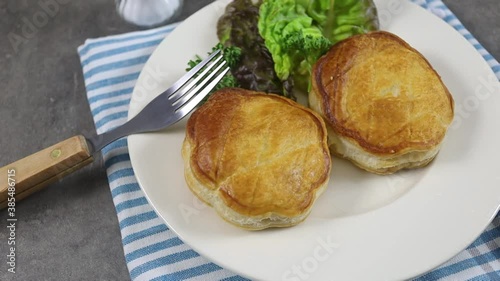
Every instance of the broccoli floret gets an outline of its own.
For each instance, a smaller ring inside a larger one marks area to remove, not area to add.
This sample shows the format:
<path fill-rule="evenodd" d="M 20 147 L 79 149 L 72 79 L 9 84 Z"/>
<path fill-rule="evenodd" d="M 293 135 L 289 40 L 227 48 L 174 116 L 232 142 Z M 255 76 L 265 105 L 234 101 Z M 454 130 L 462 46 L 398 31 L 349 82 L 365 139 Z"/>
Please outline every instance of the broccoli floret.
<path fill-rule="evenodd" d="M 301 89 L 305 89 L 309 90 L 310 85 L 308 83 L 312 68 L 314 64 L 320 56 L 327 52 L 332 45 L 331 41 L 318 32 L 306 33 L 301 30 L 298 30 L 287 34 L 284 38 L 282 43 L 283 51 L 289 56 L 292 66 L 290 73 L 294 78 L 295 84 Z"/>
<path fill-rule="evenodd" d="M 277 76 L 282 80 L 292 77 L 296 88 L 305 91 L 309 85 L 310 75 L 314 62 L 334 44 L 347 37 L 377 29 L 378 23 L 375 6 L 372 0 L 318 0 L 314 1 L 298 0 L 265 0 L 260 7 L 258 28 L 274 60 Z"/>
<path fill-rule="evenodd" d="M 313 63 L 332 46 L 332 43 L 325 37 L 321 35 L 320 36 L 306 35 L 301 31 L 297 31 L 287 35 L 284 40 L 283 47 L 287 52 L 294 53 L 303 57 L 307 61 Z"/>

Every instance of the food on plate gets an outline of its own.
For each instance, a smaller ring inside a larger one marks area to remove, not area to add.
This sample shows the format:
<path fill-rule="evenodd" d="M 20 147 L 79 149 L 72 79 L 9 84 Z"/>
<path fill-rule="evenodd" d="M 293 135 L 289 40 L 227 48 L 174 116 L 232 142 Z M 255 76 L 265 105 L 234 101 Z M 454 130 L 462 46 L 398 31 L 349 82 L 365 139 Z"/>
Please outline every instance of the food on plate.
<path fill-rule="evenodd" d="M 260 36 L 258 28 L 259 10 L 261 1 L 257 2 L 250 0 L 234 0 L 226 6 L 225 12 L 219 19 L 217 25 L 217 34 L 221 44 L 228 46 L 240 48 L 242 50 L 240 59 L 234 67 L 231 67 L 231 74 L 238 83 L 239 87 L 246 89 L 263 92 L 279 94 L 289 98 L 295 99 L 292 90 L 292 83 L 291 78 L 281 81 L 274 70 L 274 63 L 270 54 L 264 43 L 264 39 Z"/>
<path fill-rule="evenodd" d="M 232 47 L 240 50 L 238 59 L 225 80 L 218 88 L 229 87 L 239 87 L 251 90 L 281 95 L 295 100 L 294 88 L 302 92 L 307 92 L 312 65 L 322 55 L 335 43 L 352 35 L 364 33 L 378 29 L 378 21 L 376 9 L 372 0 L 326 0 L 310 1 L 288 0 L 234 0 L 227 5 L 224 13 L 219 19 L 217 25 L 217 33 L 220 43 L 226 47 Z M 194 62 L 202 60 L 198 57 Z"/>
<path fill-rule="evenodd" d="M 260 33 L 273 58 L 277 75 L 282 80 L 286 80 L 291 76 L 298 90 L 307 91 L 313 64 L 334 44 L 355 34 L 361 34 L 378 29 L 378 21 L 376 9 L 372 0 L 324 0 L 312 1 L 290 0 L 265 0 L 260 7 L 258 27 Z"/>
<path fill-rule="evenodd" d="M 335 45 L 314 65 L 312 77 L 312 89 L 308 96 L 311 108 L 320 113 L 325 119 L 329 133 L 329 145 L 332 153 L 348 159 L 361 168 L 377 174 L 389 174 L 405 168 L 415 168 L 427 165 L 437 154 L 454 115 L 454 100 L 438 74 L 421 54 L 400 38 L 391 33 L 379 31 L 351 37 Z"/>
<path fill-rule="evenodd" d="M 216 51 L 220 50 L 225 61 L 230 68 L 234 68 L 238 64 L 241 59 L 241 49 L 237 47 L 233 46 L 225 46 L 220 43 L 217 43 L 208 54 L 209 55 Z M 240 87 L 240 86 L 237 80 L 232 74 L 231 72 L 228 72 L 219 82 L 213 89 L 212 92 L 214 92 L 220 89 L 228 87 Z M 190 71 L 192 69 L 197 65 L 202 62 L 203 59 L 197 54 L 194 59 L 190 60 L 186 69 L 186 71 Z M 208 97 L 203 100 L 203 102 L 206 101 Z"/>
<path fill-rule="evenodd" d="M 186 182 L 193 193 L 203 201 L 214 208 L 221 217 L 233 224 L 246 229 L 256 230 L 272 227 L 286 227 L 296 225 L 305 219 L 310 212 L 315 201 L 327 186 L 331 168 L 331 159 L 328 147 L 326 126 L 322 118 L 315 112 L 289 99 L 277 95 L 261 93 L 237 88 L 226 88 L 216 92 L 200 107 L 191 115 L 187 123 L 186 134 L 182 149 Z"/>

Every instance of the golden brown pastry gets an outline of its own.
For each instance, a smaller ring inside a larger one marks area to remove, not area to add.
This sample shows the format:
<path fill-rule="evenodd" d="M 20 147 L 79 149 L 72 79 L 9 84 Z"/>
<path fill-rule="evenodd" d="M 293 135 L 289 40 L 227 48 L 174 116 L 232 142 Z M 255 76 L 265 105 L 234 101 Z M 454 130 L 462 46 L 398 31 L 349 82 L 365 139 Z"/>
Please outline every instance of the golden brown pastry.
<path fill-rule="evenodd" d="M 321 117 L 316 113 L 288 99 L 276 95 L 260 93 L 234 88 L 226 88 L 214 93 L 209 100 L 194 112 L 188 120 L 182 151 L 185 167 L 185 176 L 187 184 L 193 193 L 206 203 L 212 206 L 222 218 L 233 224 L 248 229 L 256 230 L 271 227 L 285 227 L 295 225 L 304 220 L 310 212 L 312 205 L 328 184 L 331 166 L 331 160 L 328 148 L 326 127 Z"/>
<path fill-rule="evenodd" d="M 348 159 L 361 168 L 377 174 L 389 174 L 404 168 L 414 168 L 424 166 L 435 157 L 454 115 L 454 103 L 451 95 L 437 73 L 423 56 L 400 38 L 391 33 L 380 31 L 352 37 L 337 44 L 314 65 L 312 77 L 312 89 L 308 96 L 311 108 L 323 116 L 327 124 L 330 148 L 332 153 Z"/>

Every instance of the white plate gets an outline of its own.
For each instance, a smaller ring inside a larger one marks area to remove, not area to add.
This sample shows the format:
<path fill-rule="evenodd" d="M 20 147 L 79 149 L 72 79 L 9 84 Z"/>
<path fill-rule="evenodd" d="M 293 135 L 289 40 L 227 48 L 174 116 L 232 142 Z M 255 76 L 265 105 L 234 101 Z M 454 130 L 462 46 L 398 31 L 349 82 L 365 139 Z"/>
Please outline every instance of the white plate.
<path fill-rule="evenodd" d="M 456 106 L 455 121 L 436 160 L 426 168 L 399 173 L 391 176 L 378 176 L 363 172 L 346 161 L 334 158 L 331 185 L 316 203 L 311 214 L 305 222 L 292 228 L 255 232 L 242 230 L 227 223 L 218 217 L 215 212 L 195 199 L 184 182 L 181 146 L 184 136 L 185 120 L 164 132 L 130 136 L 128 142 L 132 164 L 140 185 L 157 212 L 180 238 L 201 254 L 223 267 L 249 278 L 263 280 L 399 280 L 413 277 L 432 269 L 455 255 L 471 243 L 484 230 L 495 214 L 500 203 L 499 143 L 500 139 L 500 86 L 491 70 L 476 51 L 462 36 L 440 19 L 408 1 L 376 0 L 383 29 L 396 33 L 425 55 L 441 76 L 455 98 Z M 187 62 L 196 54 L 205 54 L 217 41 L 215 33 L 216 22 L 227 1 L 213 3 L 186 20 L 165 39 L 151 57 L 140 76 L 133 94 L 129 117 L 135 115 L 150 100 L 183 74 Z"/>

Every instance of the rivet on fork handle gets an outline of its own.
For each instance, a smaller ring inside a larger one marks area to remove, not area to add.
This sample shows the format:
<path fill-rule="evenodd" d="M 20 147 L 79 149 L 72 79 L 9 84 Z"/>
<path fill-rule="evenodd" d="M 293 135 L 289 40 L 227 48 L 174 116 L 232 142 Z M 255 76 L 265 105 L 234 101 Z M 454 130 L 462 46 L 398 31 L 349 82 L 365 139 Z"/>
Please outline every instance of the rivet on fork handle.
<path fill-rule="evenodd" d="M 43 188 L 49 184 L 93 162 L 92 157 L 84 137 L 80 136 L 75 136 L 54 145 L 10 164 L 0 168 L 0 210 L 7 207 L 9 195 L 9 171 L 16 171 L 11 177 L 11 191 L 15 187 L 15 198 L 16 202 Z"/>

